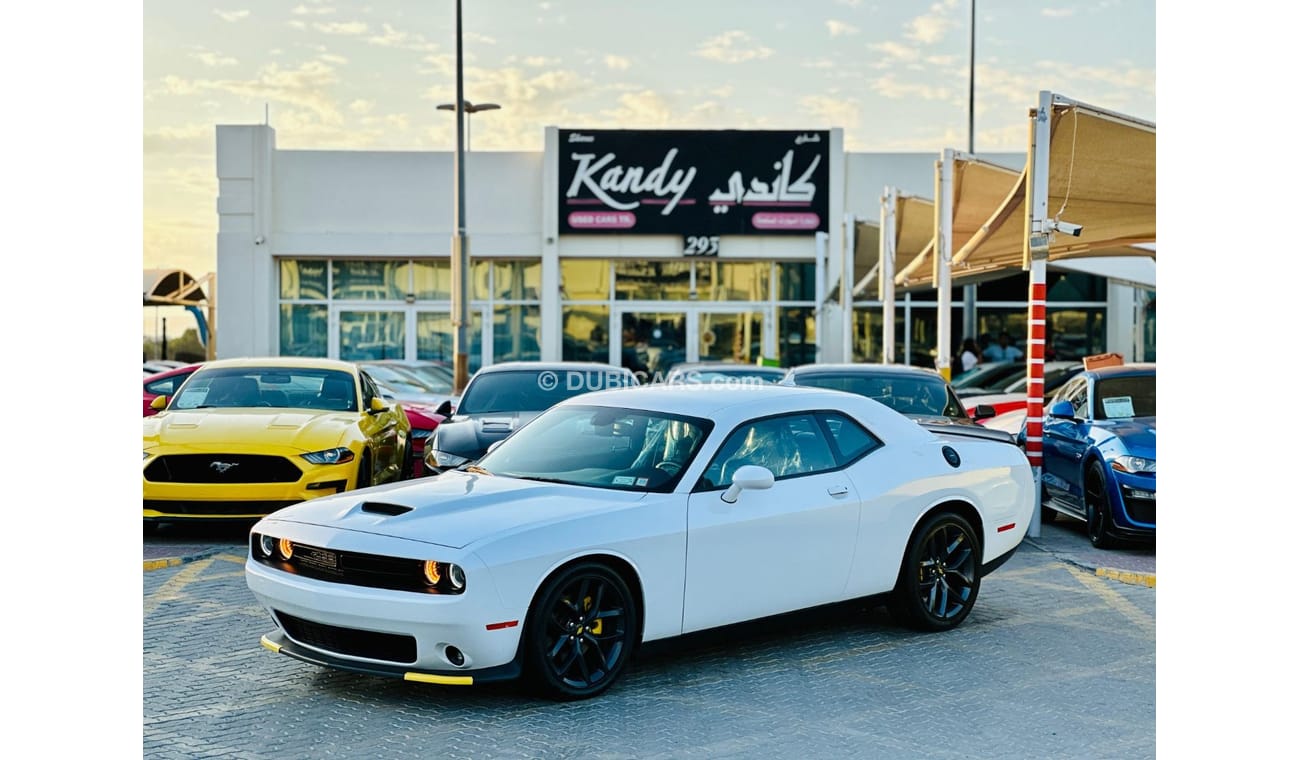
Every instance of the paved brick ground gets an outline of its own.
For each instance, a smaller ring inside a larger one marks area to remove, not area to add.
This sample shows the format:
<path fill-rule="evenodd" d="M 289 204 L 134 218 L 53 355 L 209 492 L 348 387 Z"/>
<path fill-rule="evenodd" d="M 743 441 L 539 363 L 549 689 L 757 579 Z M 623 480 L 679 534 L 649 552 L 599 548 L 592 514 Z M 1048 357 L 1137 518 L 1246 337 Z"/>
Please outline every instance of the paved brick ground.
<path fill-rule="evenodd" d="M 538 700 L 512 685 L 460 688 L 423 685 L 319 669 L 260 648 L 258 639 L 273 626 L 244 584 L 239 544 L 144 574 L 143 755 L 150 758 L 589 758 L 1046 758 L 1146 758 L 1155 756 L 1155 589 L 1103 579 L 1061 553 L 1057 526 L 1044 526 L 1043 538 L 1026 544 L 1006 566 L 986 579 L 974 612 L 961 628 L 944 634 L 917 634 L 897 626 L 883 610 L 842 610 L 796 621 L 784 620 L 688 641 L 635 662 L 633 668 L 606 696 L 566 705 Z"/>

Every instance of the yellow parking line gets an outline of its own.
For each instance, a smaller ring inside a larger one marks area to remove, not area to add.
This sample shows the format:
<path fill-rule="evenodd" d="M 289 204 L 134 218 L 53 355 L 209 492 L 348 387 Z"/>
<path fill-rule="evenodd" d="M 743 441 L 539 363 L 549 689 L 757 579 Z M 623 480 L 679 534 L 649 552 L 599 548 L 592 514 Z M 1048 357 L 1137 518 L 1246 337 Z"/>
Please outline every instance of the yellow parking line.
<path fill-rule="evenodd" d="M 1155 622 L 1151 615 L 1139 609 L 1096 575 L 1088 573 L 1072 566 L 1067 566 L 1068 571 L 1083 585 L 1098 595 L 1112 608 L 1128 619 L 1144 632 L 1154 635 L 1155 631 Z"/>
<path fill-rule="evenodd" d="M 207 558 L 190 563 L 173 577 L 167 581 L 156 591 L 145 598 L 144 603 L 144 614 L 146 618 L 159 607 L 162 603 L 180 598 L 185 587 L 192 582 L 213 563 L 213 558 Z"/>
<path fill-rule="evenodd" d="M 1156 575 L 1153 573 L 1144 573 L 1120 570 L 1112 568 L 1100 567 L 1095 570 L 1097 576 L 1135 585 L 1142 585 L 1150 587 L 1156 587 Z"/>

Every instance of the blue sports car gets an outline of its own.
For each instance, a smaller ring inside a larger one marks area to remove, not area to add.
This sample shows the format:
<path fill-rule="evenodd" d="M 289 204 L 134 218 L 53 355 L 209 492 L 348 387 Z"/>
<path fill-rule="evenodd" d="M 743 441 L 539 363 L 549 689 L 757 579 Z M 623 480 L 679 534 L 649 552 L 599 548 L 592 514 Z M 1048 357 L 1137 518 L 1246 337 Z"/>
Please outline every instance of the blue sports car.
<path fill-rule="evenodd" d="M 1048 523 L 1059 512 L 1086 520 L 1089 540 L 1098 548 L 1108 548 L 1118 539 L 1154 539 L 1156 527 L 1156 375 L 1155 364 L 1134 364 L 1083 371 L 1060 388 L 1047 405 L 1043 427 L 1042 520 Z"/>

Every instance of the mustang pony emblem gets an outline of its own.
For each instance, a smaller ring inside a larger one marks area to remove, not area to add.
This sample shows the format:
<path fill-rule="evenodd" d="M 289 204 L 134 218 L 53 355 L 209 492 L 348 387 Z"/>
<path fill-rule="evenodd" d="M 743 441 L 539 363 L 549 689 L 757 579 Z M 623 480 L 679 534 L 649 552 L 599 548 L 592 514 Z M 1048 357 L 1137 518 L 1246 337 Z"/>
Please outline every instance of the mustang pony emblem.
<path fill-rule="evenodd" d="M 209 466 L 219 474 L 223 474 L 235 467 L 238 466 L 238 463 L 232 462 L 212 461 Z"/>

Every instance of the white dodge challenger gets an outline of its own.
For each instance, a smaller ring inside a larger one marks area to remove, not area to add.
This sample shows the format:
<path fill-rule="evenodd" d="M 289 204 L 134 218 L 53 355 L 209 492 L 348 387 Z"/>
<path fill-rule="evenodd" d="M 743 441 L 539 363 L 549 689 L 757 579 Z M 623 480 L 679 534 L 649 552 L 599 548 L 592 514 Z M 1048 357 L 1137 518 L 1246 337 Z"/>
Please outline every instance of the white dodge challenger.
<path fill-rule="evenodd" d="M 526 676 L 549 696 L 563 700 L 595 696 L 616 681 L 639 644 L 830 603 L 863 598 L 886 603 L 898 620 L 921 630 L 955 628 L 971 612 L 984 576 L 1006 561 L 1024 538 L 1034 503 L 1032 473 L 1023 452 L 1013 444 L 945 428 L 936 433 L 868 398 L 833 390 L 769 385 L 643 386 L 590 393 L 559 403 L 503 441 L 475 464 L 437 476 L 347 492 L 280 509 L 251 528 L 246 583 L 276 625 L 261 641 L 264 648 L 317 665 L 429 683 L 461 685 Z"/>

